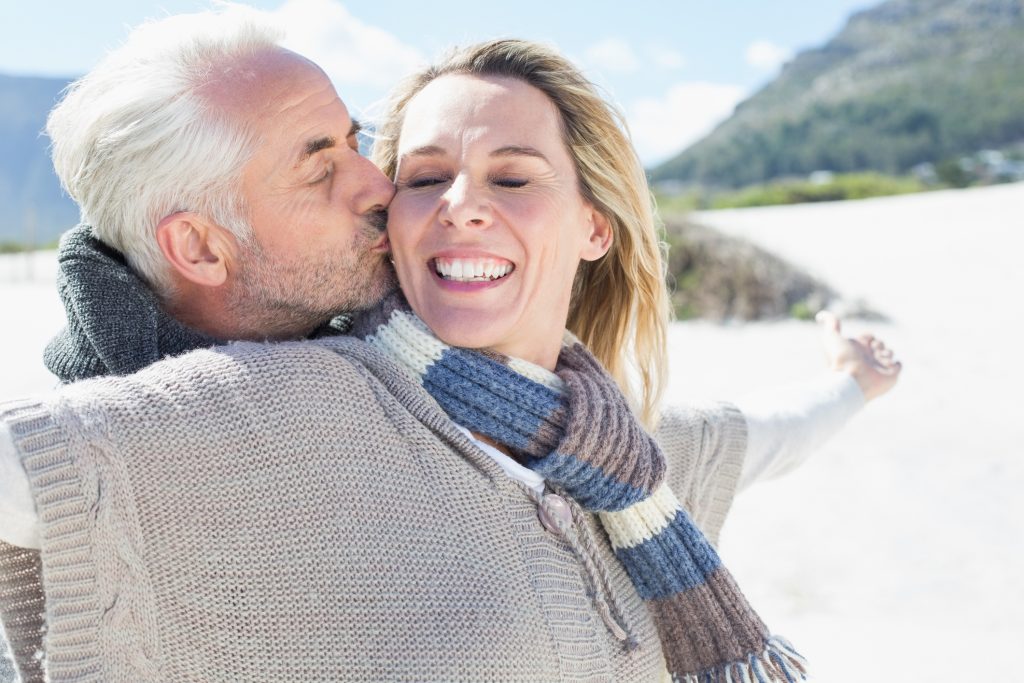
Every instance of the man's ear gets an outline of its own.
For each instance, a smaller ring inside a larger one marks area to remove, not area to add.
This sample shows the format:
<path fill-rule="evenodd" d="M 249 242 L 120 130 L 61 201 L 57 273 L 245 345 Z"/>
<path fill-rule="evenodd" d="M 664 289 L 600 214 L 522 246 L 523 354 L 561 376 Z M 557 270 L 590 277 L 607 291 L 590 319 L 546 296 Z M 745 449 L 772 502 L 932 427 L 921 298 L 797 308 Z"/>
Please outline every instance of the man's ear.
<path fill-rule="evenodd" d="M 587 236 L 588 240 L 581 254 L 581 260 L 596 261 L 605 255 L 612 245 L 613 233 L 609 222 L 605 216 L 591 206 L 588 210 L 589 216 L 589 232 Z"/>
<path fill-rule="evenodd" d="M 215 287 L 224 284 L 228 277 L 230 264 L 234 263 L 237 252 L 237 243 L 229 231 L 200 215 L 192 212 L 179 212 L 166 217 L 158 224 L 156 231 L 157 241 L 163 254 L 179 276 L 199 285 Z"/>

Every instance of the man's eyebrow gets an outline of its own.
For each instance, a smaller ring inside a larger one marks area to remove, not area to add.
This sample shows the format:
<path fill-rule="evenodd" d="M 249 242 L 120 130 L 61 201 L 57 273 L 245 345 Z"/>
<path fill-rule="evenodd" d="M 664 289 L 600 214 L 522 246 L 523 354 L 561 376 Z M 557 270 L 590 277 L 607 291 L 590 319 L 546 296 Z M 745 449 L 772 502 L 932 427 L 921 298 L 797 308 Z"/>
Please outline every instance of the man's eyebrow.
<path fill-rule="evenodd" d="M 351 127 L 347 137 L 350 137 L 356 135 L 363 130 L 363 125 L 357 120 L 353 119 Z"/>
<path fill-rule="evenodd" d="M 306 161 L 315 154 L 325 149 L 333 148 L 336 144 L 335 138 L 330 136 L 325 136 L 308 140 L 296 165 L 300 165 Z"/>

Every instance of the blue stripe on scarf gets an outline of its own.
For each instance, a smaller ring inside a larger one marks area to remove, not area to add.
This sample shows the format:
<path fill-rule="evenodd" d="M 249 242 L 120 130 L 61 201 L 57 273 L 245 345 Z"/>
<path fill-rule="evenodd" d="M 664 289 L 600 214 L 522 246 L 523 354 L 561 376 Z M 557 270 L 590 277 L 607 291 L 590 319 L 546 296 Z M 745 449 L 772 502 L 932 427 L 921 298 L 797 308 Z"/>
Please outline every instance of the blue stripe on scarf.
<path fill-rule="evenodd" d="M 620 549 L 615 551 L 634 583 L 641 598 L 645 600 L 661 599 L 704 585 L 708 576 L 721 566 L 721 560 L 710 544 L 687 518 L 685 511 L 679 510 L 669 524 L 658 534 L 633 547 Z"/>
<path fill-rule="evenodd" d="M 442 354 L 438 364 L 444 365 L 466 376 L 490 393 L 514 402 L 518 411 L 524 407 L 528 409 L 535 405 L 543 405 L 549 410 L 564 403 L 564 399 L 559 391 L 532 380 L 514 370 L 504 363 L 471 350 L 459 348 L 448 348 Z M 473 375 L 482 370 L 486 374 Z"/>
<path fill-rule="evenodd" d="M 650 491 L 632 486 L 618 480 L 596 467 L 572 456 L 555 451 L 545 457 L 531 460 L 528 466 L 552 481 L 571 481 L 587 484 L 578 488 L 575 493 L 575 499 L 586 508 L 596 510 L 619 511 L 645 499 L 650 495 Z"/>
<path fill-rule="evenodd" d="M 432 394 L 442 408 L 455 422 L 493 438 L 515 449 L 527 450 L 531 439 L 548 419 L 562 404 L 558 393 L 510 370 L 502 364 L 478 354 L 471 354 L 461 349 L 446 349 L 439 360 L 429 366 L 422 379 L 423 386 Z M 468 378 L 475 375 L 482 380 L 490 380 L 488 387 Z M 519 401 L 509 402 L 509 397 L 517 397 Z M 524 394 L 529 400 L 524 401 Z"/>

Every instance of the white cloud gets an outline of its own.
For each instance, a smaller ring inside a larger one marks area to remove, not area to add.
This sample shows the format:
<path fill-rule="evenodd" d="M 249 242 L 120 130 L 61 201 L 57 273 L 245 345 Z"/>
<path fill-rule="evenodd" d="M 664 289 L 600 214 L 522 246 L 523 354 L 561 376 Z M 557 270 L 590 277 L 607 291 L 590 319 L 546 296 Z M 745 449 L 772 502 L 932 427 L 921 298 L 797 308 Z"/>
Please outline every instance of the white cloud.
<path fill-rule="evenodd" d="M 744 97 L 746 93 L 740 86 L 726 84 L 702 82 L 682 82 L 672 86 L 662 98 L 647 98 L 635 101 L 628 111 L 629 123 L 637 150 L 643 162 L 649 164 L 664 160 L 700 139 L 731 114 L 735 107 Z"/>
<path fill-rule="evenodd" d="M 396 36 L 378 27 L 369 25 L 356 18 L 337 0 L 287 0 L 280 8 L 266 13 L 274 24 L 286 32 L 283 45 L 316 62 L 337 85 L 367 86 L 384 90 L 394 85 L 396 81 L 427 61 L 425 57 L 416 49 L 400 41 Z"/>
<path fill-rule="evenodd" d="M 658 66 L 665 69 L 674 70 L 680 69 L 685 66 L 686 62 L 685 57 L 681 53 L 674 49 L 662 46 L 648 48 L 647 53 L 653 62 Z"/>
<path fill-rule="evenodd" d="M 620 39 L 610 38 L 589 46 L 584 53 L 584 58 L 588 65 L 596 68 L 618 73 L 631 73 L 639 69 L 640 65 L 639 59 L 628 43 Z"/>
<path fill-rule="evenodd" d="M 768 41 L 760 40 L 754 42 L 747 47 L 745 54 L 747 64 L 764 71 L 773 71 L 792 57 L 792 52 L 788 49 Z"/>

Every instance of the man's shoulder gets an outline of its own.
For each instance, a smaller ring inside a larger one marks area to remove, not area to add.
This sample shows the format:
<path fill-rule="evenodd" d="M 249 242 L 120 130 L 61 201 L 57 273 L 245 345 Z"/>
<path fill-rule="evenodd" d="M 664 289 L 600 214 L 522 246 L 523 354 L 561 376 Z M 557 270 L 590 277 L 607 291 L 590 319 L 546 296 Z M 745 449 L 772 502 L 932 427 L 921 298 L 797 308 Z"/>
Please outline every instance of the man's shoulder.
<path fill-rule="evenodd" d="M 213 387 L 257 383 L 288 385 L 309 381 L 320 383 L 327 381 L 365 381 L 368 367 L 372 368 L 378 359 L 364 341 L 348 337 L 338 337 L 282 342 L 233 341 L 226 344 L 198 349 L 154 363 L 131 377 L 138 383 L 165 382 Z"/>
<path fill-rule="evenodd" d="M 134 432 L 149 424 L 170 432 L 214 428 L 216 432 L 239 433 L 256 421 L 284 425 L 298 416 L 312 416 L 337 425 L 406 412 L 399 405 L 416 407 L 422 391 L 380 352 L 357 338 L 334 337 L 322 339 L 281 343 L 237 342 L 201 349 L 159 361 L 131 375 L 98 377 L 66 385 L 43 397 L 37 406 L 62 424 L 90 438 L 105 438 L 103 434 Z"/>
<path fill-rule="evenodd" d="M 173 402 L 184 400 L 211 402 L 235 393 L 275 392 L 293 391 L 297 397 L 313 394 L 323 386 L 366 384 L 370 375 L 360 354 L 352 349 L 365 344 L 357 339 L 336 338 L 289 342 L 255 342 L 241 341 L 198 349 L 163 359 L 129 375 L 110 375 L 88 379 L 63 386 L 57 391 L 62 403 L 111 403 L 128 401 Z"/>
<path fill-rule="evenodd" d="M 366 344 L 353 338 L 277 343 L 239 342 L 197 350 L 157 362 L 131 375 L 99 377 L 63 386 L 44 401 L 57 416 L 92 433 L 96 430 L 113 434 L 133 433 L 149 424 L 174 434 L 176 430 L 188 431 L 210 429 L 228 434 L 244 432 L 253 423 L 286 424 L 297 416 L 319 415 L 326 421 L 343 425 L 377 412 L 383 396 L 392 393 L 380 379 L 380 370 L 362 358 L 359 347 Z"/>

